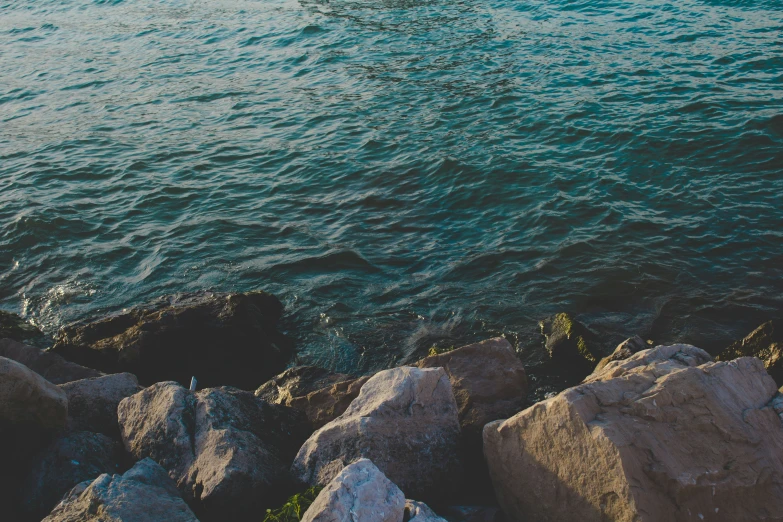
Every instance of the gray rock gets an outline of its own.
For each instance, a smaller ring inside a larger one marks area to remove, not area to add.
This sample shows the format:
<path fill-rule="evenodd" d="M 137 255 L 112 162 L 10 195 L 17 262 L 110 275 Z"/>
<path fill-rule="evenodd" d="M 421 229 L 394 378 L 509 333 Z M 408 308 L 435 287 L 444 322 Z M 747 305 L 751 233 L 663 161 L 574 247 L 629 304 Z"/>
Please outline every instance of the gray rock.
<path fill-rule="evenodd" d="M 128 373 L 120 373 L 75 381 L 59 386 L 67 395 L 69 401 L 68 428 L 73 431 L 89 431 L 104 434 L 119 440 L 120 436 L 118 424 L 117 409 L 120 402 L 125 398 L 138 393 L 141 389 L 135 376 Z"/>
<path fill-rule="evenodd" d="M 448 377 L 442 368 L 421 369 L 409 367 L 401 367 L 377 373 L 364 384 L 358 396 L 342 415 L 313 434 L 300 449 L 292 467 L 293 474 L 303 482 L 313 485 L 328 483 L 344 464 L 363 457 L 371 459 L 385 475 L 410 496 L 424 499 L 439 498 L 453 492 L 459 483 L 462 471 L 457 452 L 460 430 L 456 405 Z"/>
<path fill-rule="evenodd" d="M 424 503 L 407 499 L 405 505 L 405 513 L 404 520 L 408 522 L 446 522 L 446 520 L 439 516 L 430 508 Z"/>
<path fill-rule="evenodd" d="M 201 292 L 164 297 L 151 304 L 92 322 L 70 325 L 61 329 L 51 350 L 70 360 L 108 373 L 129 372 L 135 374 L 143 385 L 172 380 L 188 385 L 192 376 L 196 376 L 200 387 L 230 385 L 245 389 L 254 389 L 265 380 L 283 370 L 293 351 L 293 343 L 277 330 L 276 325 L 283 312 L 283 306 L 277 298 L 265 292 L 238 293 L 234 294 Z"/>
<path fill-rule="evenodd" d="M 122 401 L 118 409 L 119 424 L 126 449 L 137 459 L 151 457 L 165 468 L 176 482 L 180 492 L 203 520 L 234 520 L 257 517 L 259 512 L 276 504 L 283 498 L 289 484 L 288 466 L 301 443 L 309 433 L 307 421 L 300 412 L 281 406 L 271 405 L 257 398 L 251 393 L 227 387 L 208 389 L 193 393 L 173 382 L 157 383 Z"/>
<path fill-rule="evenodd" d="M 13 429 L 31 428 L 45 432 L 54 432 L 64 427 L 67 419 L 68 401 L 66 394 L 56 386 L 22 364 L 4 357 L 0 357 L 0 424 Z"/>
<path fill-rule="evenodd" d="M 179 495 L 178 491 L 164 469 L 150 459 L 143 459 L 123 475 L 102 474 L 92 482 L 84 482 L 74 487 L 42 522 L 154 522 L 160 521 L 173 522 L 198 522 L 198 520 Z"/>
<path fill-rule="evenodd" d="M 40 452 L 25 466 L 26 472 L 22 488 L 23 505 L 27 514 L 37 520 L 47 515 L 66 493 L 78 484 L 86 480 L 92 481 L 102 473 L 117 473 L 123 449 L 120 444 L 104 435 L 82 431 L 66 434 L 56 439 Z"/>
<path fill-rule="evenodd" d="M 634 354 L 640 351 L 651 348 L 641 337 L 635 336 L 624 341 L 618 345 L 612 354 L 601 359 L 597 365 L 593 373 L 599 373 L 608 364 L 612 362 L 625 360 L 629 358 Z"/>
<path fill-rule="evenodd" d="M 327 484 L 302 517 L 302 522 L 335 522 L 339 521 L 402 522 L 405 508 L 405 497 L 398 487 L 393 483 L 368 459 L 361 459 L 345 467 Z"/>
<path fill-rule="evenodd" d="M 102 376 L 101 372 L 73 363 L 54 353 L 7 338 L 0 340 L 0 356 L 19 362 L 54 384 L 61 384 L 81 379 Z"/>

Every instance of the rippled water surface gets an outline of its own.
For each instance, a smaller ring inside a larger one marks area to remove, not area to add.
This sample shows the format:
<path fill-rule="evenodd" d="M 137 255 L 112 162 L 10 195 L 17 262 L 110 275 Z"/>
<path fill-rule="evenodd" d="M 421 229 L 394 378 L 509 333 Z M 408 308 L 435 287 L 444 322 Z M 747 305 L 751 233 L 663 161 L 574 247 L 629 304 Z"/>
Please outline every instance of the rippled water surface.
<path fill-rule="evenodd" d="M 433 343 L 452 344 L 505 332 L 531 363 L 541 354 L 535 322 L 556 311 L 571 311 L 609 340 L 638 332 L 660 341 L 685 340 L 713 350 L 783 310 L 783 1 L 411 0 L 0 0 L 0 308 L 19 312 L 51 332 L 64 322 L 120 309 L 162 294 L 185 290 L 272 290 L 289 306 L 286 328 L 296 337 L 304 359 L 346 370 L 377 368 L 416 355 Z"/>

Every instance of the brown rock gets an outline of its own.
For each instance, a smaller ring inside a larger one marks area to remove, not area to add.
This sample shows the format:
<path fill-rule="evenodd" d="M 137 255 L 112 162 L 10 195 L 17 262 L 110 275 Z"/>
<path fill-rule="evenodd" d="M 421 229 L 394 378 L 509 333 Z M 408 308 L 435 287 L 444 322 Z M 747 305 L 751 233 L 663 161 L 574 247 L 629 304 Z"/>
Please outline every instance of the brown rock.
<path fill-rule="evenodd" d="M 121 402 L 118 409 L 119 422 L 126 449 L 137 459 L 150 457 L 164 467 L 175 481 L 183 496 L 203 520 L 241 520 L 257 518 L 258 513 L 283 501 L 289 485 L 288 465 L 310 430 L 301 412 L 283 406 L 271 405 L 257 398 L 251 393 L 228 387 L 208 389 L 193 393 L 173 382 L 163 382 L 154 385 Z"/>
<path fill-rule="evenodd" d="M 342 415 L 314 433 L 300 449 L 292 467 L 293 474 L 301 481 L 312 485 L 328 483 L 344 465 L 359 458 L 369 458 L 391 480 L 410 496 L 423 499 L 443 497 L 453 493 L 460 480 L 462 471 L 457 452 L 460 432 L 456 406 L 448 377 L 442 368 L 419 369 L 408 366 L 379 372 L 369 379 L 361 389 L 359 395 Z"/>
<path fill-rule="evenodd" d="M 110 373 L 127 371 L 136 375 L 144 386 L 169 379 L 188 385 L 192 376 L 196 376 L 201 387 L 230 385 L 253 390 L 258 384 L 283 369 L 293 352 L 293 344 L 275 328 L 284 308 L 277 298 L 264 292 L 233 294 L 203 292 L 164 297 L 147 307 L 137 308 L 90 323 L 80 323 L 63 328 L 58 335 L 52 350 L 72 361 Z"/>
<path fill-rule="evenodd" d="M 334 373 L 322 368 L 311 366 L 299 366 L 290 368 L 266 382 L 255 391 L 256 396 L 272 404 L 279 404 L 290 406 L 293 399 L 304 397 L 310 393 L 330 386 L 335 383 L 351 380 L 351 377 L 345 374 Z"/>
<path fill-rule="evenodd" d="M 33 346 L 26 345 L 11 339 L 0 339 L 0 356 L 19 362 L 54 384 L 62 384 L 81 379 L 102 376 L 101 372 L 68 361 L 59 355 Z"/>
<path fill-rule="evenodd" d="M 87 431 L 104 434 L 118 440 L 120 439 L 117 414 L 118 405 L 125 398 L 138 393 L 141 389 L 135 376 L 128 373 L 120 373 L 75 381 L 59 386 L 67 395 L 69 401 L 68 428 L 73 431 Z"/>
<path fill-rule="evenodd" d="M 779 386 L 783 386 L 783 327 L 778 320 L 772 320 L 763 324 L 756 329 L 743 339 L 734 343 L 725 349 L 715 358 L 719 361 L 727 361 L 742 357 L 756 357 L 762 360 L 768 372 Z"/>
<path fill-rule="evenodd" d="M 600 372 L 605 366 L 611 362 L 626 360 L 634 354 L 646 349 L 651 348 L 641 337 L 635 335 L 635 337 L 627 339 L 617 346 L 614 352 L 610 355 L 601 359 L 595 368 L 594 373 Z"/>
<path fill-rule="evenodd" d="M 68 406 L 68 401 L 65 393 L 56 386 L 22 364 L 4 357 L 0 357 L 0 423 L 14 429 L 18 429 L 31 427 L 41 432 L 54 432 L 64 427 L 66 422 Z"/>
<path fill-rule="evenodd" d="M 325 388 L 309 393 L 302 397 L 294 397 L 287 405 L 303 412 L 311 423 L 314 429 L 319 429 L 341 415 L 358 395 L 363 385 L 369 380 L 371 376 L 365 376 L 336 383 Z"/>
<path fill-rule="evenodd" d="M 749 358 L 713 363 L 707 353 L 689 345 L 673 345 L 642 351 L 623 361 L 609 364 L 604 370 L 590 377 L 587 382 L 531 407 L 509 419 L 488 424 L 484 429 L 485 451 L 499 503 L 512 520 L 563 521 L 708 521 L 783 520 L 783 424 L 771 404 L 778 390 L 758 359 Z"/>

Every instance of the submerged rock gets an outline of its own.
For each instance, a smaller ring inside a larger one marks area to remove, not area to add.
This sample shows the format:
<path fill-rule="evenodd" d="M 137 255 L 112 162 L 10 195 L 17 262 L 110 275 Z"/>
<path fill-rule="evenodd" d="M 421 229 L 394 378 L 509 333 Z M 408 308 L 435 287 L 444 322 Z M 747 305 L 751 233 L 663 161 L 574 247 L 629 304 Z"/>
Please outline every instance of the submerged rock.
<path fill-rule="evenodd" d="M 646 349 L 651 348 L 641 337 L 635 335 L 635 337 L 627 339 L 617 346 L 614 352 L 608 356 L 601 359 L 597 365 L 593 373 L 599 372 L 608 364 L 615 361 L 621 361 L 629 358 L 634 354 Z"/>
<path fill-rule="evenodd" d="M 25 511 L 35 520 L 39 520 L 50 512 L 66 493 L 78 484 L 86 480 L 92 481 L 102 473 L 117 473 L 122 454 L 122 448 L 119 443 L 101 434 L 82 431 L 68 433 L 56 439 L 34 457 L 25 467 L 26 474 L 22 486 L 22 494 Z"/>
<path fill-rule="evenodd" d="M 145 459 L 139 462 L 123 475 L 116 475 L 103 474 L 93 481 L 84 482 L 74 487 L 42 522 L 146 522 L 156 521 L 177 522 L 199 522 L 180 496 L 174 484 L 167 475 L 165 470 L 151 459 Z"/>
<path fill-rule="evenodd" d="M 564 520 L 687 521 L 699 519 L 731 522 L 783 519 L 783 424 L 771 404 L 778 390 L 758 359 L 744 358 L 729 362 L 711 362 L 708 353 L 688 345 L 673 345 L 641 351 L 623 361 L 612 363 L 580 385 L 527 409 L 508 420 L 489 423 L 484 430 L 485 451 L 498 501 L 512 520 L 560 521 Z"/>
<path fill-rule="evenodd" d="M 0 339 L 0 356 L 19 362 L 54 384 L 61 384 L 82 379 L 102 376 L 102 372 L 73 363 L 54 353 L 10 339 Z"/>
<path fill-rule="evenodd" d="M 771 320 L 760 326 L 743 339 L 732 344 L 725 349 L 715 358 L 719 361 L 726 361 L 748 356 L 760 358 L 768 372 L 779 386 L 783 386 L 783 326 L 780 321 Z"/>
<path fill-rule="evenodd" d="M 343 468 L 324 488 L 304 514 L 301 522 L 367 521 L 378 522 L 402 522 L 406 504 L 402 491 L 393 483 L 368 459 L 359 460 Z"/>
<path fill-rule="evenodd" d="M 51 345 L 51 339 L 46 336 L 42 331 L 16 314 L 0 310 L 0 339 L 9 339 L 41 348 L 45 348 Z"/>
<path fill-rule="evenodd" d="M 113 438 L 120 439 L 117 411 L 120 402 L 125 398 L 138 393 L 141 389 L 135 376 L 128 373 L 120 373 L 75 381 L 59 386 L 67 395 L 69 401 L 68 422 L 68 429 L 75 431 L 88 431 L 105 434 Z"/>
<path fill-rule="evenodd" d="M 577 321 L 567 313 L 559 313 L 552 318 L 540 323 L 541 332 L 546 337 L 545 346 L 553 362 L 557 364 L 559 369 L 565 373 L 580 377 L 589 374 L 598 361 L 597 353 L 599 353 L 594 336 L 586 327 Z"/>
<path fill-rule="evenodd" d="M 460 481 L 462 471 L 458 456 L 458 445 L 460 432 L 457 408 L 447 374 L 442 368 L 419 369 L 408 366 L 378 372 L 365 383 L 358 396 L 343 414 L 314 433 L 301 448 L 291 469 L 301 481 L 313 485 L 327 484 L 343 466 L 361 457 L 368 458 L 391 480 L 411 496 L 424 499 L 442 497 L 454 490 Z"/>
<path fill-rule="evenodd" d="M 175 480 L 183 496 L 203 520 L 238 520 L 251 519 L 284 498 L 291 483 L 288 468 L 298 448 L 310 432 L 303 414 L 292 409 L 266 403 L 249 392 L 227 387 L 208 389 L 193 393 L 173 382 L 162 382 L 154 385 L 122 401 L 118 407 L 119 424 L 126 449 L 137 459 L 149 457 L 161 464 Z"/>
<path fill-rule="evenodd" d="M 171 379 L 187 385 L 192 376 L 196 376 L 200 387 L 230 385 L 245 389 L 255 389 L 259 383 L 282 370 L 294 351 L 291 341 L 278 331 L 276 325 L 283 312 L 283 306 L 277 298 L 264 292 L 239 293 L 233 294 L 203 292 L 164 297 L 147 307 L 134 309 L 90 323 L 81 323 L 64 327 L 58 334 L 53 350 L 72 361 L 111 373 L 126 371 L 135 374 L 144 386 Z"/>

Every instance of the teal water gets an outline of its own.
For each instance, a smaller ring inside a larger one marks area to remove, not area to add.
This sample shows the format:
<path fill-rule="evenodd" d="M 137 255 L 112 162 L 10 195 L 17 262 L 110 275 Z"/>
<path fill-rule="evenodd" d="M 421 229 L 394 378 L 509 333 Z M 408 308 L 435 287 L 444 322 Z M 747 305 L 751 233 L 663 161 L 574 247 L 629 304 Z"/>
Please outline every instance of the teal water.
<path fill-rule="evenodd" d="M 610 341 L 638 332 L 662 342 L 679 340 L 714 349 L 783 311 L 783 1 L 544 0 L 358 0 L 0 0 L 0 307 L 20 313 L 51 333 L 65 322 L 113 311 L 175 291 L 268 289 L 281 297 L 290 311 L 285 327 L 296 337 L 304 359 L 343 370 L 370 369 L 413 357 L 434 343 L 450 345 L 504 332 L 530 362 L 542 354 L 535 323 L 552 312 L 571 311 Z"/>

